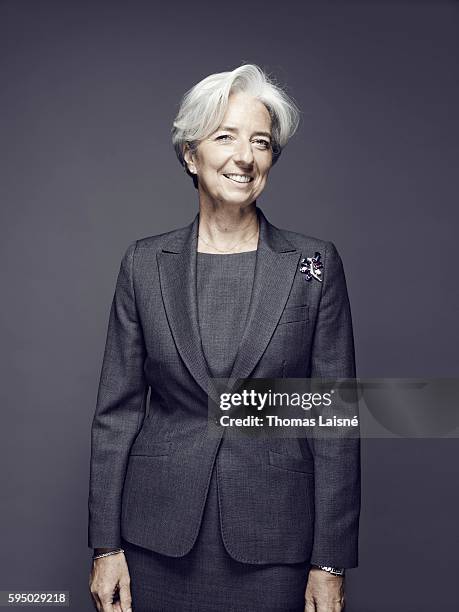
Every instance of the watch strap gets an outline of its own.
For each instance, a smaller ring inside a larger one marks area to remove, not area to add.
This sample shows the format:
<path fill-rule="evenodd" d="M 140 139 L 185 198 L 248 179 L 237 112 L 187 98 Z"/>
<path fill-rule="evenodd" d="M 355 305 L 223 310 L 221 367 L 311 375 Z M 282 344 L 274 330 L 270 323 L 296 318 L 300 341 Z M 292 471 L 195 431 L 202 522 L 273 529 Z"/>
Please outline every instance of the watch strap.
<path fill-rule="evenodd" d="M 333 575 L 340 576 L 344 576 L 345 572 L 345 568 L 338 568 L 330 566 L 314 565 L 312 566 L 327 572 Z"/>

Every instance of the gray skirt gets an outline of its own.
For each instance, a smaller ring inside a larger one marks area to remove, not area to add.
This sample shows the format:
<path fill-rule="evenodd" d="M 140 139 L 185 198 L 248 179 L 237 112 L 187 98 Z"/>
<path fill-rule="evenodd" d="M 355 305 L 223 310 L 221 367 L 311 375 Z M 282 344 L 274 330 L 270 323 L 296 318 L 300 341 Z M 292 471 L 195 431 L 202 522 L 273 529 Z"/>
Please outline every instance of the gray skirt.
<path fill-rule="evenodd" d="M 310 566 L 308 562 L 289 564 L 270 564 L 256 565 L 238 562 L 231 557 L 226 550 L 221 536 L 217 488 L 216 467 L 214 466 L 200 530 L 196 541 L 190 552 L 183 557 L 175 558 L 156 553 L 123 540 L 123 544 L 130 574 L 133 612 L 304 612 L 304 595 Z"/>

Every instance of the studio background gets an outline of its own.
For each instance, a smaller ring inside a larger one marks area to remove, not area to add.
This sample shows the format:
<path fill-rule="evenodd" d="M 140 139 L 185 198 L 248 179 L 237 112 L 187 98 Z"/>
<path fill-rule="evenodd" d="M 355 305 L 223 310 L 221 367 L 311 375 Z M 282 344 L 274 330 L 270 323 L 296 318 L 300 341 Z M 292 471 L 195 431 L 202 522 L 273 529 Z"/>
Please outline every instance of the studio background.
<path fill-rule="evenodd" d="M 169 131 L 183 93 L 208 74 L 232 69 L 244 62 L 257 64 L 272 73 L 296 100 L 302 112 L 301 126 L 274 168 L 258 204 L 272 224 L 335 242 L 344 263 L 354 322 L 357 369 L 359 377 L 456 377 L 459 371 L 457 314 L 459 310 L 457 223 L 459 117 L 459 2 L 284 2 L 178 3 L 7 0 L 0 2 L 1 146 L 1 246 L 3 281 L 1 308 L 2 361 L 1 366 L 1 590 L 70 590 L 72 610 L 92 610 L 88 589 L 90 551 L 87 547 L 87 504 L 91 422 L 95 404 L 111 300 L 122 255 L 133 240 L 189 224 L 198 210 L 197 193 L 176 160 Z M 362 449 L 363 491 L 360 539 L 360 567 L 347 573 L 348 612 L 452 612 L 457 609 L 456 550 L 458 503 L 457 439 L 444 440 L 363 440 Z"/>

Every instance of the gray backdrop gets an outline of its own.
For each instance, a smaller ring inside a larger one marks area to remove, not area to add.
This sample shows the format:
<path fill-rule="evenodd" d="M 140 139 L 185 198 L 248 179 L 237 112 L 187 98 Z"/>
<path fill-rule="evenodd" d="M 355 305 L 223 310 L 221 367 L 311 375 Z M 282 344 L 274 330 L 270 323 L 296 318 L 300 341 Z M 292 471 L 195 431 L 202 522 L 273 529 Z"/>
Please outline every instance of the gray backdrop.
<path fill-rule="evenodd" d="M 190 223 L 197 209 L 197 193 L 177 162 L 170 142 L 171 123 L 183 92 L 210 73 L 233 69 L 242 62 L 255 62 L 273 73 L 295 98 L 302 110 L 302 126 L 271 173 L 268 185 L 258 203 L 272 224 L 335 241 L 344 261 L 354 319 L 358 375 L 362 377 L 455 377 L 458 373 L 457 201 L 459 12 L 458 2 L 270 2 L 190 3 L 47 1 L 2 1 L 0 5 L 1 87 L 0 140 L 2 150 L 1 209 L 3 280 L 1 330 L 2 482 L 1 589 L 70 589 L 73 610 L 91 610 L 87 587 L 90 558 L 86 544 L 87 496 L 90 432 L 110 305 L 121 256 L 132 240 Z M 348 572 L 349 612 L 450 612 L 457 610 L 456 547 L 458 504 L 457 440 L 392 440 L 363 441 L 363 498 L 360 568 Z"/>

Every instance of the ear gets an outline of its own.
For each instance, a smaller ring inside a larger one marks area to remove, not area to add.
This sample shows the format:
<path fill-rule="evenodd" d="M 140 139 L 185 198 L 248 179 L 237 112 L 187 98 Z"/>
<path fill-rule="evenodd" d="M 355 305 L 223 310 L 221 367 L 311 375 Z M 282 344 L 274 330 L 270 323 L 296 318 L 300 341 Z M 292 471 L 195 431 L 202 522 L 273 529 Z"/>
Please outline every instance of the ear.
<path fill-rule="evenodd" d="M 185 143 L 184 148 L 184 159 L 189 171 L 194 174 L 196 174 L 197 173 L 195 164 L 194 163 L 193 158 L 193 154 L 188 144 L 189 143 Z"/>

